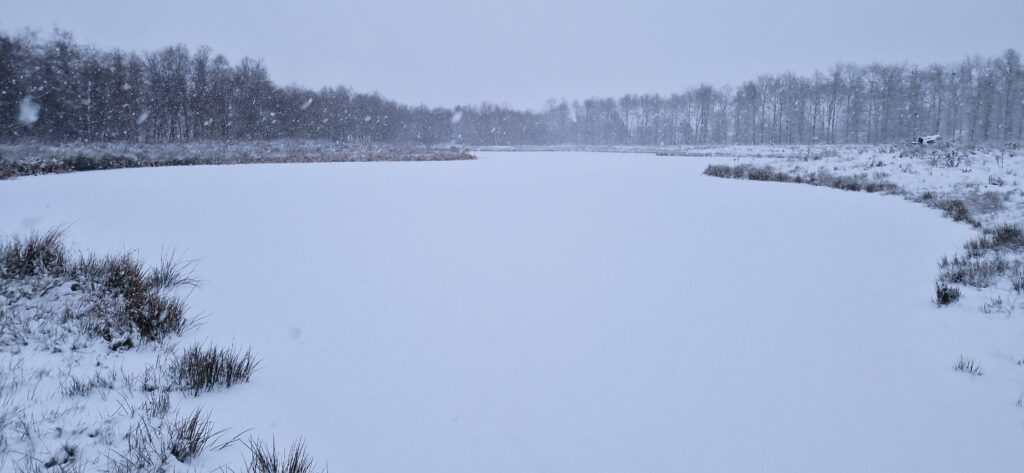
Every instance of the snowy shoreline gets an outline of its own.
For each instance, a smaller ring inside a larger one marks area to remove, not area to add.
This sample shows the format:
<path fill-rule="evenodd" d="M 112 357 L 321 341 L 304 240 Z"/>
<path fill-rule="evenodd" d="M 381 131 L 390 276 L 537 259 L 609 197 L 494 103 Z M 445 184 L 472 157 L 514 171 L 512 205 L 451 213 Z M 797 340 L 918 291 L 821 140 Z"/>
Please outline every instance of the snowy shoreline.
<path fill-rule="evenodd" d="M 622 442 L 642 442 L 614 435 L 611 429 L 701 443 L 737 435 L 748 449 L 761 430 L 785 425 L 811 433 L 828 427 L 830 434 L 799 437 L 823 447 L 874 432 L 884 417 L 871 412 L 895 408 L 910 427 L 936 416 L 961 429 L 979 422 L 995 434 L 984 452 L 989 455 L 1020 439 L 996 421 L 1017 398 L 1016 349 L 1017 318 L 991 313 L 969 320 L 984 294 L 966 294 L 959 304 L 940 310 L 926 304 L 929 269 L 916 265 L 942 243 L 923 229 L 951 235 L 971 233 L 905 204 L 824 191 L 721 182 L 698 175 L 701 169 L 720 160 L 682 161 L 666 157 L 527 153 L 513 156 L 486 152 L 473 163 L 390 166 L 136 170 L 0 182 L 0 196 L 24 195 L 24 208 L 0 205 L 12 218 L 0 220 L 0 235 L 30 224 L 37 229 L 74 220 L 73 239 L 90 250 L 137 244 L 144 260 L 153 261 L 155 248 L 170 242 L 204 258 L 199 276 L 210 279 L 191 299 L 193 306 L 214 314 L 202 329 L 180 341 L 252 345 L 266 362 L 251 383 L 220 394 L 173 398 L 184 411 L 203 405 L 217 428 L 230 427 L 224 441 L 251 427 L 256 434 L 281 433 L 280 441 L 305 436 L 314 455 L 336 467 L 399 471 L 418 462 L 438 470 L 449 453 L 457 471 L 478 470 L 501 445 L 516 455 L 499 455 L 501 464 L 522 466 L 533 461 L 564 470 L 587 453 L 624 462 Z M 785 159 L 745 158 L 752 164 L 823 166 L 837 176 L 913 164 L 902 186 L 908 190 L 929 167 L 928 159 L 871 155 L 887 165 L 867 168 L 864 154 L 840 162 L 799 156 Z M 912 445 L 908 456 L 889 449 L 878 459 L 859 455 L 883 444 L 853 444 L 836 457 L 850 470 L 898 465 L 909 471 L 930 454 L 950 456 L 934 446 L 954 439 L 935 435 Z M 131 182 L 149 183 L 123 210 L 126 219 L 143 221 L 151 208 L 166 209 L 167 223 L 153 221 L 150 229 L 89 211 Z M 969 173 L 937 166 L 928 177 L 947 176 L 952 193 L 963 179 L 1018 165 L 1015 155 L 991 162 L 974 156 Z M 816 267 L 854 268 L 878 250 L 891 256 L 895 276 L 865 274 L 867 266 L 819 287 L 833 272 Z M 175 466 L 203 471 L 238 462 L 240 444 Z M 225 204 L 205 207 L 210 216 L 183 212 L 212 202 L 206 189 L 230 176 L 242 185 Z M 722 444 L 711 442 L 708 457 L 687 449 L 697 466 L 754 466 L 741 459 L 722 460 Z M 808 451 L 764 457 L 771 464 L 809 472 Z M 978 213 L 985 225 L 1012 220 L 1021 196 L 1013 194 L 996 213 Z M 117 394 L 72 399 L 94 412 L 118 410 Z M 735 271 L 735 262 L 778 268 L 773 281 Z M 685 458 L 644 442 L 631 448 L 662 455 L 666 472 Z M 960 376 L 951 367 L 963 353 L 984 370 L 982 376 Z M 62 442 L 72 437 L 50 437 L 36 455 L 61 461 Z M 723 329 L 737 332 L 744 343 L 719 346 L 701 341 Z M 723 234 L 687 229 L 716 213 L 715 225 L 741 225 Z M 709 429 L 706 437 L 678 430 L 659 416 Z M 419 447 L 402 432 L 415 428 L 440 440 Z M 911 334 L 942 345 L 889 346 Z M 288 302 L 269 297 L 272 293 L 333 295 Z M 316 258 L 278 244 L 302 237 Z M 177 204 L 166 189 L 196 189 L 199 194 Z M 313 388 L 320 378 L 346 380 L 325 394 Z M 339 366 L 318 367 L 299 355 L 326 356 Z M 671 400 L 675 395 L 716 415 L 691 412 Z M 829 378 L 835 389 L 807 384 L 808 373 Z M 949 414 L 978 399 L 984 412 L 966 409 L 964 419 Z M 817 240 L 822 234 L 838 240 L 848 257 Z M 78 449 L 83 471 L 103 470 L 102 457 L 88 464 Z M 623 414 L 603 412 L 618 398 L 628 399 Z M 683 205 L 712 193 L 713 208 Z M 409 452 L 407 463 L 384 456 L 389 448 Z M 566 457 L 542 447 L 548 440 L 565 444 Z M 64 196 L 48 197 L 54 187 L 85 186 Z M 762 439 L 764 452 L 785 452 L 777 442 Z M 675 319 L 678 312 L 712 315 L 711 319 Z M 854 212 L 850 217 L 820 213 L 834 206 Z M 849 417 L 825 413 L 837 404 L 852 410 Z M 655 372 L 626 362 L 635 358 L 659 367 Z M 829 345 L 878 347 L 849 353 Z M 1013 464 L 991 463 L 991 471 L 1011 471 Z M 271 222 L 283 234 L 260 237 Z M 254 194 L 247 183 L 275 183 Z M 810 291 L 798 297 L 785 294 L 787 286 Z M 930 392 L 947 392 L 940 400 L 917 397 Z M 676 257 L 680 245 L 702 248 Z M 796 228 L 779 229 L 766 214 Z M 739 430 L 714 426 L 724 417 Z M 855 408 L 870 398 L 878 410 Z M 810 349 L 791 353 L 781 342 Z M 806 317 L 818 308 L 829 317 Z M 447 450 L 458 443 L 475 448 Z M 897 391 L 882 395 L 874 386 Z M 1001 325 L 1006 335 L 990 336 Z"/>
<path fill-rule="evenodd" d="M 250 164 L 273 163 L 374 162 L 443 161 L 476 159 L 473 155 L 458 147 L 405 146 L 332 142 L 320 140 L 253 140 L 249 141 L 214 141 L 187 143 L 93 143 L 83 142 L 52 144 L 38 143 L 0 144 L 0 180 L 23 176 L 54 174 L 83 171 L 172 166 Z"/>

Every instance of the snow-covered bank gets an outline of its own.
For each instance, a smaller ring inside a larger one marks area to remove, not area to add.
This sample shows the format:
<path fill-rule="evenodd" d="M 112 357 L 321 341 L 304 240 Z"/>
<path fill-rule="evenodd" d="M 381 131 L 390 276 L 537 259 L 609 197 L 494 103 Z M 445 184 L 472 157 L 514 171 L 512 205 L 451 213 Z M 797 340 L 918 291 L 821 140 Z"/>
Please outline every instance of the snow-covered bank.
<path fill-rule="evenodd" d="M 283 440 L 304 436 L 311 451 L 337 471 L 951 471 L 1017 471 L 1024 462 L 1024 411 L 1015 406 L 1022 380 L 1020 339 L 1024 329 L 1017 318 L 987 317 L 963 306 L 939 310 L 929 302 L 936 259 L 974 235 L 968 226 L 942 219 L 940 212 L 890 197 L 792 185 L 715 180 L 700 174 L 711 159 L 602 154 L 482 153 L 477 161 L 439 163 L 227 166 L 127 170 L 41 177 L 0 183 L 0 235 L 69 224 L 69 238 L 96 252 L 132 248 L 153 262 L 169 247 L 196 259 L 203 284 L 189 302 L 210 316 L 192 337 L 215 343 L 254 346 L 264 359 L 250 384 L 191 400 L 210 409 L 217 426 Z M 976 360 L 986 373 L 975 378 L 951 369 L 962 354 Z M 221 451 L 200 460 L 210 469 L 239 459 L 239 451 Z"/>
<path fill-rule="evenodd" d="M 98 170 L 150 167 L 201 165 L 286 163 L 364 162 L 371 161 L 439 161 L 476 159 L 473 155 L 458 147 L 389 145 L 366 143 L 349 143 L 319 140 L 280 139 L 282 140 L 204 141 L 185 143 L 76 142 L 52 144 L 27 142 L 19 144 L 0 144 L 0 180 L 14 177 Z"/>

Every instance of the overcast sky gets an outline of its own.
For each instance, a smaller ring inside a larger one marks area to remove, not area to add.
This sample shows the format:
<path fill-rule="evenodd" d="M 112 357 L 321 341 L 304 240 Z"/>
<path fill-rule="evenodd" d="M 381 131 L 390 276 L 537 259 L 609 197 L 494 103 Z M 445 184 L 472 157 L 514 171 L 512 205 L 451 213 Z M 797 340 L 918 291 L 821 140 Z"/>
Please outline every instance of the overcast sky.
<path fill-rule="evenodd" d="M 539 110 L 548 98 L 578 99 L 650 92 L 669 94 L 702 83 L 736 85 L 761 73 L 793 72 L 803 74 L 825 69 L 837 62 L 872 62 L 949 63 L 973 54 L 994 56 L 1011 47 L 1024 52 L 1024 0 L 775 0 L 771 1 L 707 0 L 698 2 L 662 0 L 289 0 L 186 0 L 149 2 L 138 0 L 0 0 L 0 29 L 11 33 L 27 27 L 47 32 L 56 26 L 71 31 L 79 42 L 142 52 L 173 44 L 207 45 L 236 63 L 243 55 L 263 59 L 276 83 L 311 87 L 342 85 L 364 92 L 377 91 L 400 102 L 443 106 L 487 102 Z"/>

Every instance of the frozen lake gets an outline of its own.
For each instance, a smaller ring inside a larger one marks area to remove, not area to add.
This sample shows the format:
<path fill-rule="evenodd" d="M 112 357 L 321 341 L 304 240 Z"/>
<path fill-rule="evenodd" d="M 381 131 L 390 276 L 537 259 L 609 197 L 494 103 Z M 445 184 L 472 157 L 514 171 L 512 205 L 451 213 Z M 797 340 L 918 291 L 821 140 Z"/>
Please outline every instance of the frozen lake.
<path fill-rule="evenodd" d="M 0 181 L 0 235 L 69 224 L 69 240 L 92 252 L 135 249 L 153 262 L 168 248 L 195 260 L 203 285 L 190 297 L 191 306 L 208 317 L 188 338 L 254 347 L 264 361 L 251 384 L 191 401 L 213 408 L 217 428 L 246 429 L 284 445 L 301 435 L 314 455 L 340 472 L 625 472 L 1018 471 L 1024 463 L 1021 421 L 1006 415 L 1005 390 L 977 388 L 980 381 L 951 371 L 965 333 L 930 302 L 938 257 L 953 251 L 971 235 L 967 227 L 943 219 L 938 212 L 895 198 L 794 185 L 720 180 L 701 175 L 709 159 L 578 153 L 479 153 L 479 161 L 452 162 L 259 165 L 121 170 Z M 239 451 L 207 462 L 237 461 Z"/>

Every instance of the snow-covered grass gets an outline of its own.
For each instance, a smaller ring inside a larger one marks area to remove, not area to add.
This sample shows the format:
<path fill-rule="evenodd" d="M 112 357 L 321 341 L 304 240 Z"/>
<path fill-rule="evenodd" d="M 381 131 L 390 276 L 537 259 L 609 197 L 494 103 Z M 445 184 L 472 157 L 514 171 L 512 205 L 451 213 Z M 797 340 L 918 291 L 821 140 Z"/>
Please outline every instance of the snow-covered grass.
<path fill-rule="evenodd" d="M 105 471 L 124 472 L 170 470 L 184 466 L 205 451 L 222 449 L 238 441 L 237 437 L 220 440 L 224 431 L 215 430 L 207 415 L 198 409 L 184 416 L 172 404 L 171 391 L 181 391 L 195 395 L 218 386 L 248 381 L 257 363 L 251 351 L 239 356 L 234 350 L 189 348 L 178 354 L 174 343 L 191 325 L 180 290 L 194 285 L 188 265 L 168 259 L 149 269 L 131 252 L 105 257 L 79 256 L 65 242 L 61 231 L 53 230 L 0 242 L 0 367 L 0 470 L 16 472 L 67 471 Z"/>
<path fill-rule="evenodd" d="M 714 149 L 714 153 L 731 153 L 736 156 L 730 164 L 711 164 L 705 170 L 705 174 L 718 177 L 801 183 L 855 191 L 878 192 L 899 195 L 943 211 L 946 217 L 982 228 L 981 234 L 964 244 L 963 251 L 940 259 L 934 299 L 941 307 L 956 302 L 964 289 L 970 289 L 986 301 L 976 307 L 986 313 L 999 312 L 1011 316 L 1018 307 L 1017 300 L 1024 288 L 1024 199 L 1024 189 L 1020 176 L 1024 175 L 1024 153 L 1018 145 L 963 146 L 947 143 L 922 146 L 917 144 L 880 147 L 832 147 L 753 149 L 743 147 Z"/>
<path fill-rule="evenodd" d="M 980 236 L 973 227 L 944 218 L 941 211 L 897 198 L 778 183 L 727 181 L 701 175 L 704 168 L 723 159 L 587 153 L 484 153 L 479 160 L 454 162 L 265 165 L 143 169 L 51 176 L 0 182 L 0 235 L 65 226 L 70 239 L 93 251 L 116 252 L 129 248 L 154 265 L 169 246 L 196 260 L 203 283 L 189 298 L 190 305 L 208 313 L 201 328 L 184 335 L 183 346 L 252 346 L 260 355 L 259 370 L 249 383 L 196 396 L 169 390 L 176 419 L 228 430 L 208 449 L 173 467 L 209 471 L 273 453 L 283 465 L 289 455 L 263 443 L 230 443 L 238 434 L 281 441 L 303 438 L 310 454 L 336 471 L 931 471 L 1019 471 L 1024 413 L 1017 405 L 1024 388 L 1020 316 L 979 312 L 976 293 L 940 310 L 932 302 L 937 258 Z M 93 413 L 111 409 L 94 395 L 87 404 Z M 145 445 L 144 428 L 131 441 Z M 132 349 L 119 356 L 147 355 Z"/>
<path fill-rule="evenodd" d="M 433 147 L 331 142 L 320 140 L 289 140 L 218 141 L 181 143 L 72 142 L 52 144 L 27 142 L 19 144 L 0 144 L 0 180 L 15 177 L 80 171 L 146 167 L 227 164 L 392 161 L 435 161 L 476 159 L 460 147 Z"/>

